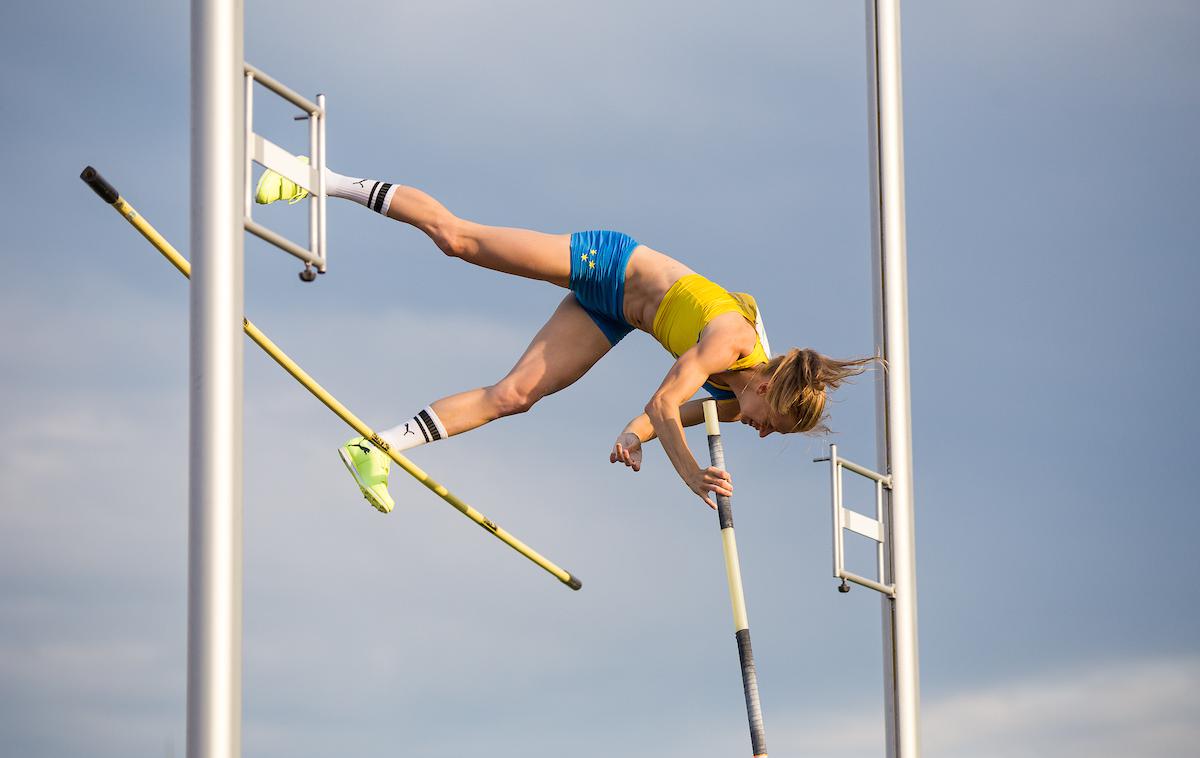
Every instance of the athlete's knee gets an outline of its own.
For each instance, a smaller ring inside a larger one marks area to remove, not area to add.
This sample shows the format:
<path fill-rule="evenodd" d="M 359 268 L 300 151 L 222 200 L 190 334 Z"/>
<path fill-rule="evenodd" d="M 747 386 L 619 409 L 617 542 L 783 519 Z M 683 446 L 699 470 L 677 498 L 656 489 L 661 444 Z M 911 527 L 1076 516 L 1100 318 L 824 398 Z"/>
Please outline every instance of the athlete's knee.
<path fill-rule="evenodd" d="M 437 215 L 429 224 L 425 231 L 443 253 L 448 256 L 462 258 L 467 257 L 472 250 L 471 239 L 464 232 L 465 223 L 449 211 Z"/>
<path fill-rule="evenodd" d="M 531 388 L 523 387 L 519 382 L 506 379 L 488 388 L 487 393 L 495 412 L 501 417 L 523 413 L 531 409 L 542 396 Z"/>

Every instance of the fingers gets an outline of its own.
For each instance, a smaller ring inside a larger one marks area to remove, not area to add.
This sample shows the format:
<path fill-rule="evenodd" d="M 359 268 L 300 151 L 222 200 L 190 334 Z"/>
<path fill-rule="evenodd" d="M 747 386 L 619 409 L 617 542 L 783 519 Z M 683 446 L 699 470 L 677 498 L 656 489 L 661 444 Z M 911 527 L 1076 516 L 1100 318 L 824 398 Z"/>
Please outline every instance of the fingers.
<path fill-rule="evenodd" d="M 610 463 L 615 463 L 619 461 L 628 467 L 632 468 L 635 472 L 640 470 L 640 454 L 632 452 L 622 445 L 618 443 L 614 447 L 613 451 L 610 455 Z"/>
<path fill-rule="evenodd" d="M 733 487 L 731 477 L 727 471 L 711 466 L 706 469 L 698 470 L 699 480 L 692 478 L 686 481 L 690 488 L 712 509 L 717 509 L 717 505 L 708 494 L 713 493 L 719 497 L 732 497 Z"/>
<path fill-rule="evenodd" d="M 728 497 L 731 497 L 733 493 L 733 487 L 731 477 L 728 472 L 714 467 L 710 467 L 704 471 L 704 482 L 705 490 L 711 492 Z"/>
<path fill-rule="evenodd" d="M 623 446 L 618 443 L 615 444 L 612 452 L 610 455 L 610 463 L 615 463 L 619 461 L 624 462 L 625 458 L 625 452 Z"/>
<path fill-rule="evenodd" d="M 718 496 L 732 497 L 732 489 L 731 487 L 707 483 L 705 485 L 705 491 L 710 492 Z"/>
<path fill-rule="evenodd" d="M 706 476 L 711 476 L 723 480 L 727 482 L 731 482 L 731 475 L 726 471 L 717 467 L 709 466 L 705 471 Z"/>

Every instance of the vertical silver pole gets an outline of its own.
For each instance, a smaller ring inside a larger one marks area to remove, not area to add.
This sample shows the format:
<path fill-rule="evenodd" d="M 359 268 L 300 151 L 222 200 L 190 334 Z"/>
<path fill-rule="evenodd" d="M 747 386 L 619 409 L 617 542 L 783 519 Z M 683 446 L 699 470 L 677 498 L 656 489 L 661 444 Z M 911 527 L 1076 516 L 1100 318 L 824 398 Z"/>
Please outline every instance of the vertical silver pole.
<path fill-rule="evenodd" d="M 244 145 L 248 151 L 253 137 L 253 98 L 255 81 L 253 74 L 246 72 L 244 76 L 244 83 L 245 87 L 243 108 L 244 108 Z M 244 207 L 244 219 L 252 219 L 252 199 L 253 193 L 252 188 L 253 172 L 251 161 L 243 159 L 242 164 L 244 179 L 243 197 Z"/>
<path fill-rule="evenodd" d="M 319 258 L 323 253 L 320 246 L 319 223 L 320 214 L 319 197 L 321 180 L 318 180 L 317 185 L 311 188 L 309 207 L 309 249 Z M 308 116 L 309 136 L 309 149 L 308 154 L 310 165 L 320 170 L 322 158 L 319 145 L 318 133 L 320 118 L 314 113 L 310 112 Z"/>
<path fill-rule="evenodd" d="M 318 246 L 314 249 L 318 251 L 320 262 L 318 272 L 325 273 L 327 265 L 326 224 L 326 180 L 325 171 L 327 163 L 326 154 L 326 121 L 327 117 L 326 98 L 325 94 L 318 94 L 317 103 L 321 109 L 322 115 L 319 122 L 316 153 L 318 157 L 316 161 L 318 173 L 317 202 L 319 206 L 319 219 Z"/>
<path fill-rule="evenodd" d="M 833 532 L 833 576 L 838 579 L 842 578 L 844 559 L 843 527 L 842 523 L 841 506 L 842 500 L 840 491 L 841 479 L 840 470 L 838 466 L 837 444 L 830 444 L 831 502 L 832 512 L 831 521 Z"/>
<path fill-rule="evenodd" d="M 190 439 L 187 758 L 239 758 L 241 724 L 242 538 L 242 380 L 244 157 L 243 6 L 241 0 L 191 0 L 192 127 L 191 154 L 191 245 L 194 263 L 190 291 Z"/>
<path fill-rule="evenodd" d="M 887 359 L 887 370 L 877 373 L 877 445 L 879 470 L 893 477 L 888 512 L 891 538 L 886 544 L 887 562 L 896 591 L 895 599 L 883 597 L 885 701 L 889 758 L 918 758 L 920 753 L 917 612 L 911 443 L 903 145 L 903 132 L 899 0 L 866 0 L 872 204 L 875 332 L 877 353 Z"/>

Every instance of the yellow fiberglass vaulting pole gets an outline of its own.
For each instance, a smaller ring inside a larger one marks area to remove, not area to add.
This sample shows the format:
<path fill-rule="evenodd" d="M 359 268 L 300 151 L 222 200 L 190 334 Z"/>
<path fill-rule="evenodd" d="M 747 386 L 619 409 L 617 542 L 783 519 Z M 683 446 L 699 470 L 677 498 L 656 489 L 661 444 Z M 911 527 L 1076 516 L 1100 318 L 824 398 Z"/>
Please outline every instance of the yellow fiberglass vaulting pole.
<path fill-rule="evenodd" d="M 738 647 L 753 758 L 768 758 L 756 670 L 751 643 L 737 547 L 733 525 L 731 497 L 718 494 L 716 498 L 727 574 L 728 585 L 733 613 L 736 643 Z M 712 466 L 725 470 L 725 462 L 716 403 L 713 399 L 707 399 L 702 403 Z"/>
<path fill-rule="evenodd" d="M 397 465 L 464 515 L 574 590 L 580 589 L 581 583 L 576 577 L 547 559 L 454 495 L 405 457 L 394 450 L 368 426 L 320 385 L 249 320 L 244 319 L 244 332 L 287 372 L 355 431 L 384 451 Z M 95 169 L 89 166 L 81 174 L 81 179 L 118 212 L 170 262 L 184 276 L 190 278 L 191 268 L 189 261 L 181 254 L 118 193 Z"/>

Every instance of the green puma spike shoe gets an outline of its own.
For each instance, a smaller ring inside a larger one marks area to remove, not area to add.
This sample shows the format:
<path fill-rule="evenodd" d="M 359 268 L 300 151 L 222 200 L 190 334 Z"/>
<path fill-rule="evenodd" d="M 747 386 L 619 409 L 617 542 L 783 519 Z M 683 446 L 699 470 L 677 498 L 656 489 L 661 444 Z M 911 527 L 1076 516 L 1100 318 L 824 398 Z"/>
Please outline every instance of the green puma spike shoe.
<path fill-rule="evenodd" d="M 258 204 L 270 204 L 280 200 L 287 200 L 289 205 L 298 203 L 310 194 L 307 190 L 272 170 L 268 169 L 261 176 L 257 185 L 255 199 Z M 299 155 L 301 162 L 308 163 L 308 157 Z"/>
<path fill-rule="evenodd" d="M 379 511 L 386 514 L 393 510 L 394 502 L 387 489 L 390 458 L 381 450 L 360 436 L 349 441 L 339 449 L 339 455 L 359 486 L 365 498 Z"/>

